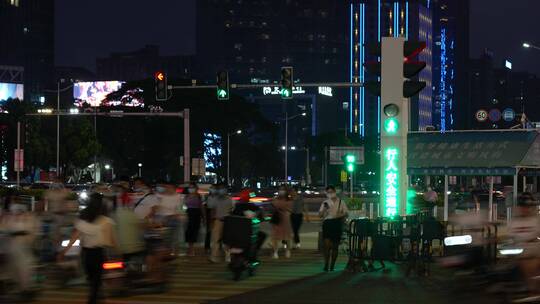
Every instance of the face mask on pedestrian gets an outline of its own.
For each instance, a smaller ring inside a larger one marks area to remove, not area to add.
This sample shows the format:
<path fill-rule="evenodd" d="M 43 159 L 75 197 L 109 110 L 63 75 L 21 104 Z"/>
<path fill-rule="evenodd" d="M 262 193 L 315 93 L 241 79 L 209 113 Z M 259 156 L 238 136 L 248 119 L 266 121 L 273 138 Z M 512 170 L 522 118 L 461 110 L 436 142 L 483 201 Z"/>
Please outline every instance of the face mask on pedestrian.
<path fill-rule="evenodd" d="M 165 187 L 159 186 L 158 185 L 155 189 L 157 193 L 162 193 L 166 192 L 166 191 Z"/>
<path fill-rule="evenodd" d="M 334 192 L 330 192 L 326 194 L 327 198 L 332 199 L 336 198 L 336 193 Z"/>
<path fill-rule="evenodd" d="M 196 192 L 196 189 L 194 188 L 189 188 L 188 191 L 191 195 L 192 194 Z"/>
<path fill-rule="evenodd" d="M 218 191 L 217 189 L 217 194 L 223 196 L 227 194 L 227 190 L 225 189 L 219 189 Z"/>

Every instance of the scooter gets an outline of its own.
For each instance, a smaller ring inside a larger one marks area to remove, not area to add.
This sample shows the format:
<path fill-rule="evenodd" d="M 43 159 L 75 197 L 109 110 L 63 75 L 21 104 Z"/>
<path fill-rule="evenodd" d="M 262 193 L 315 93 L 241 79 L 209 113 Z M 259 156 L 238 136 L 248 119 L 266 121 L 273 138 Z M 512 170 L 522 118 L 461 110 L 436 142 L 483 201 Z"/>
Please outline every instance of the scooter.
<path fill-rule="evenodd" d="M 253 218 L 237 216 L 228 216 L 224 218 L 223 243 L 230 247 L 231 260 L 228 266 L 233 274 L 233 278 L 236 282 L 240 279 L 244 271 L 247 271 L 248 275 L 251 276 L 255 275 L 256 270 L 260 263 L 257 259 L 257 253 L 259 245 L 264 239 L 265 235 L 259 230 L 261 221 L 257 218 Z"/>

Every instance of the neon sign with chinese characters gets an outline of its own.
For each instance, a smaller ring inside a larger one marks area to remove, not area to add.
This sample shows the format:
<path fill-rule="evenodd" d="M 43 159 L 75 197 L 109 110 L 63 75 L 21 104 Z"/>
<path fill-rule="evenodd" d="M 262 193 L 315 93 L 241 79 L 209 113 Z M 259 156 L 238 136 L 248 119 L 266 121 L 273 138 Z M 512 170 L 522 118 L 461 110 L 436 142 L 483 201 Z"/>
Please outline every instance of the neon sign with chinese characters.
<path fill-rule="evenodd" d="M 398 153 L 398 149 L 391 147 L 387 148 L 384 154 L 385 159 L 384 176 L 384 206 L 385 216 L 390 217 L 397 215 L 398 211 L 398 203 L 399 181 L 399 175 L 398 164 L 399 160 Z"/>

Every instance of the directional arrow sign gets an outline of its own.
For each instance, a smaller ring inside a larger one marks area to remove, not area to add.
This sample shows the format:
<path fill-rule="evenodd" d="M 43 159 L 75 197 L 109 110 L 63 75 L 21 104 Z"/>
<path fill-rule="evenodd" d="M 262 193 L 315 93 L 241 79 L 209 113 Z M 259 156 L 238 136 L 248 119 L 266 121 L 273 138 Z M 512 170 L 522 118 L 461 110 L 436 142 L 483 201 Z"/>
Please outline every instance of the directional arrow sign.
<path fill-rule="evenodd" d="M 227 95 L 226 91 L 224 90 L 219 90 L 218 92 L 218 96 L 221 98 L 225 98 Z"/>

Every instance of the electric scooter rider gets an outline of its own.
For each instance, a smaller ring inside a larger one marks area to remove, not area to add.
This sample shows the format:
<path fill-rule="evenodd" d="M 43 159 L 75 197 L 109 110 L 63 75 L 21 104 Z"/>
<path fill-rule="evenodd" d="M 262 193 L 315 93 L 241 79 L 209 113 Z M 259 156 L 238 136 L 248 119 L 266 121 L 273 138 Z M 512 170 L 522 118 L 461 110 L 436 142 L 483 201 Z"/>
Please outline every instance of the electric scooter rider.
<path fill-rule="evenodd" d="M 257 218 L 261 221 L 264 221 L 264 217 L 263 210 L 258 206 L 250 202 L 250 196 L 251 192 L 249 189 L 245 189 L 240 192 L 239 197 L 239 201 L 235 205 L 231 213 L 231 214 L 235 216 L 239 216 L 251 218 Z M 250 255 L 250 262 L 254 262 L 257 261 L 257 254 L 264 243 L 267 236 L 266 233 L 259 230 L 257 234 L 257 239 L 255 247 L 255 251 Z"/>

